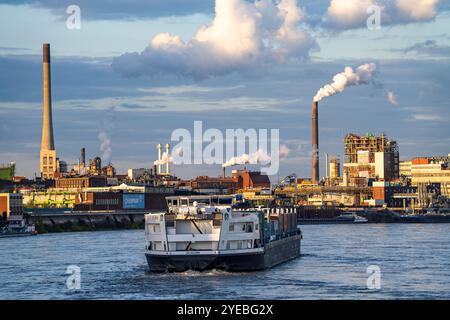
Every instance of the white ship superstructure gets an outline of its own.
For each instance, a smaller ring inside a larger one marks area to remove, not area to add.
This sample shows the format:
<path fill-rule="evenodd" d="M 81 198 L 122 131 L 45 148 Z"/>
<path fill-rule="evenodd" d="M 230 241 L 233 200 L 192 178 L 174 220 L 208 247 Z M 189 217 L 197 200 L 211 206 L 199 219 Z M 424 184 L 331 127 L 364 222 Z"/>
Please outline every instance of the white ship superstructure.
<path fill-rule="evenodd" d="M 283 215 L 290 218 L 290 224 L 286 218 L 284 225 L 289 227 L 275 226 L 275 221 L 271 221 L 270 212 L 262 209 L 234 210 L 231 205 L 232 197 L 226 196 L 192 196 L 188 197 L 167 197 L 169 211 L 161 213 L 146 214 L 145 225 L 147 241 L 146 255 L 151 271 L 183 271 L 189 269 L 205 270 L 213 268 L 231 270 L 254 270 L 263 269 L 300 255 L 300 233 L 297 227 L 292 213 Z M 277 244 L 284 244 L 279 253 L 274 255 L 271 250 Z"/>

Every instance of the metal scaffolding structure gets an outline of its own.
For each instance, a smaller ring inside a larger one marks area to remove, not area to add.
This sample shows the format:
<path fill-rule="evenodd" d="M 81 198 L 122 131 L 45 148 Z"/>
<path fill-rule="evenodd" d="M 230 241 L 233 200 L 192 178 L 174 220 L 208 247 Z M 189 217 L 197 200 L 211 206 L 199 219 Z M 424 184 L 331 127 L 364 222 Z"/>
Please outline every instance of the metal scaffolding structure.
<path fill-rule="evenodd" d="M 345 151 L 345 163 L 358 163 L 358 151 L 369 151 L 369 161 L 370 163 L 374 162 L 375 154 L 377 152 L 384 152 L 389 153 L 398 154 L 398 146 L 396 141 L 391 140 L 386 137 L 383 132 L 380 136 L 376 136 L 370 133 L 363 136 L 356 135 L 356 134 L 351 133 L 346 135 L 344 139 Z"/>

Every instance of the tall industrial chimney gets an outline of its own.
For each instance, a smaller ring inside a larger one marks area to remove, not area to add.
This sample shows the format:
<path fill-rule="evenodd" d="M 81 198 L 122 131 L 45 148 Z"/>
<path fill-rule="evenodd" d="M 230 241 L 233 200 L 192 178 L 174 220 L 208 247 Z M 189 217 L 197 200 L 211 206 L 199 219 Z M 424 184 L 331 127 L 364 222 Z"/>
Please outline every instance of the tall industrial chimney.
<path fill-rule="evenodd" d="M 319 181 L 319 143 L 318 120 L 318 102 L 314 101 L 313 100 L 312 107 L 312 179 L 314 183 L 318 183 Z"/>
<path fill-rule="evenodd" d="M 158 161 L 161 161 L 162 157 L 162 145 L 160 144 L 157 145 L 158 155 Z M 161 168 L 162 170 L 161 164 L 158 164 L 157 168 L 158 170 L 157 169 L 157 174 L 161 174 L 162 172 Z"/>
<path fill-rule="evenodd" d="M 56 153 L 54 142 L 52 116 L 51 80 L 50 51 L 50 44 L 44 44 L 43 47 L 43 114 L 42 137 L 40 156 L 40 170 L 42 178 L 53 178 L 56 170 L 57 172 Z"/>
<path fill-rule="evenodd" d="M 167 144 L 165 145 L 167 157 L 166 168 L 166 174 L 169 175 L 170 173 L 170 155 L 169 157 L 170 153 L 170 144 Z"/>
<path fill-rule="evenodd" d="M 82 166 L 85 167 L 85 148 L 83 147 L 80 152 L 81 153 L 80 156 L 80 161 Z"/>

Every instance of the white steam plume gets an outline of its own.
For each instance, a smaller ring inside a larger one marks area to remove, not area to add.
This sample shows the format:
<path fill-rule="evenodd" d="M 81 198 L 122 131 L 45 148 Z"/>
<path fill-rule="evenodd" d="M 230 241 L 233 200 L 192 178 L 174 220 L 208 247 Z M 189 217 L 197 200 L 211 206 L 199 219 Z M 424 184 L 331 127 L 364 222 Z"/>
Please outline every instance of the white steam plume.
<path fill-rule="evenodd" d="M 158 160 L 154 161 L 153 165 L 163 165 L 169 163 L 173 163 L 173 160 L 171 156 L 166 153 L 168 152 L 164 152 L 162 155 L 160 160 Z"/>
<path fill-rule="evenodd" d="M 101 144 L 100 145 L 101 156 L 102 160 L 106 163 L 110 163 L 112 153 L 111 140 L 106 132 L 100 132 L 98 135 L 98 140 L 99 138 Z"/>
<path fill-rule="evenodd" d="M 284 160 L 285 159 L 287 158 L 291 151 L 287 146 L 283 144 L 283 145 L 280 146 L 279 155 L 280 159 Z"/>
<path fill-rule="evenodd" d="M 240 156 L 236 157 L 233 157 L 228 161 L 221 166 L 225 168 L 239 165 L 250 164 L 267 164 L 271 162 L 271 158 L 264 150 L 260 149 L 258 149 L 255 153 L 249 154 L 244 154 Z"/>
<path fill-rule="evenodd" d="M 351 67 L 346 67 L 343 72 L 336 74 L 333 78 L 333 82 L 324 86 L 323 88 L 319 89 L 314 99 L 315 102 L 318 102 L 325 98 L 342 92 L 349 86 L 354 86 L 364 84 L 368 84 L 372 82 L 376 69 L 376 65 L 373 63 L 367 63 L 358 67 L 355 72 Z"/>

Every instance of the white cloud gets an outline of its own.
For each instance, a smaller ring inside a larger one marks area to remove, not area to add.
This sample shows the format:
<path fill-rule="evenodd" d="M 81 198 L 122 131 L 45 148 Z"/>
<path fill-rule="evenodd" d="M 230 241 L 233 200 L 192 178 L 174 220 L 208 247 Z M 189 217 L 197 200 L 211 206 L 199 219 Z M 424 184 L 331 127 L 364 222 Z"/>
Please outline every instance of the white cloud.
<path fill-rule="evenodd" d="M 113 69 L 125 76 L 157 75 L 166 73 L 201 78 L 217 75 L 222 75 L 237 71 L 242 71 L 248 68 L 294 60 L 301 60 L 307 58 L 311 49 L 315 47 L 316 43 L 307 32 L 299 28 L 305 14 L 297 5 L 297 0 L 281 0 L 276 3 L 271 0 L 262 0 L 249 3 L 244 0 L 216 0 L 215 16 L 210 25 L 200 27 L 192 39 L 185 43 L 179 36 L 174 36 L 167 33 L 160 33 L 154 37 L 147 48 L 141 53 L 127 53 L 113 60 Z"/>
<path fill-rule="evenodd" d="M 439 4 L 439 0 L 396 0 L 396 6 L 399 11 L 412 20 L 427 20 L 431 19 L 435 17 L 437 13 L 437 5 Z"/>
<path fill-rule="evenodd" d="M 341 28 L 351 28 L 364 26 L 368 16 L 367 12 L 367 8 L 374 4 L 374 0 L 331 0 L 330 4 L 327 11 L 327 15 L 328 21 L 331 25 L 340 27 Z"/>
<path fill-rule="evenodd" d="M 417 114 L 413 115 L 413 117 L 414 120 L 423 121 L 443 121 L 443 118 L 437 115 L 425 114 Z"/>
<path fill-rule="evenodd" d="M 371 6 L 379 6 L 381 13 L 381 25 L 388 25 L 426 21 L 430 20 L 436 17 L 439 0 L 397 0 L 393 1 L 375 0 L 331 0 L 330 4 L 327 11 L 325 25 L 330 28 L 347 29 L 366 27 L 366 22 L 371 14 L 367 13 L 367 9 Z"/>

